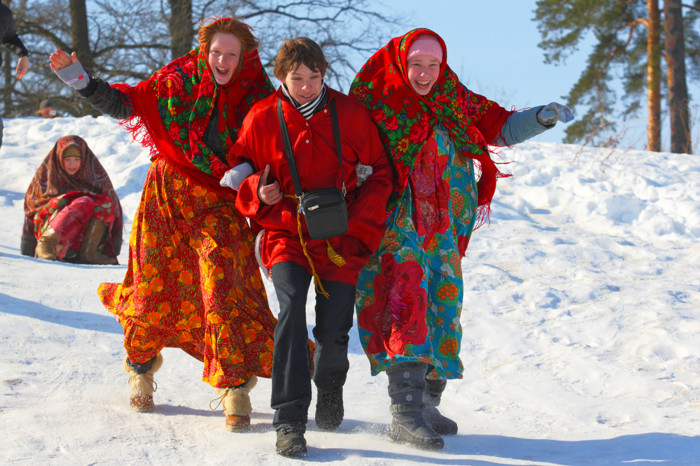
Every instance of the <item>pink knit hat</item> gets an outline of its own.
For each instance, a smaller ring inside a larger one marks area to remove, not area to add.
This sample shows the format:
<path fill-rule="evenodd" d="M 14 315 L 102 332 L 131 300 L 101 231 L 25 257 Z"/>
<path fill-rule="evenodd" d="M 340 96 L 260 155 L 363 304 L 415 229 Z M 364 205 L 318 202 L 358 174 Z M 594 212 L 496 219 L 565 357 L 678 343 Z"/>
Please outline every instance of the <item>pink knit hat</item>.
<path fill-rule="evenodd" d="M 426 54 L 437 58 L 440 63 L 443 59 L 443 52 L 441 44 L 434 36 L 426 34 L 422 34 L 414 41 L 409 50 L 407 56 L 407 60 L 417 55 Z"/>

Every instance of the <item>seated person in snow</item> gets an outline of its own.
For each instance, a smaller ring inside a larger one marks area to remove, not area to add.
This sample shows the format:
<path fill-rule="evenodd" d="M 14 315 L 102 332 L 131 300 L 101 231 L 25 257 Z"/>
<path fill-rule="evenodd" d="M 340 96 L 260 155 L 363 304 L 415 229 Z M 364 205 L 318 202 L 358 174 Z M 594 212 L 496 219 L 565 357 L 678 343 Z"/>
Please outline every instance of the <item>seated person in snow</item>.
<path fill-rule="evenodd" d="M 21 242 L 21 253 L 42 259 L 93 264 L 118 264 L 117 257 L 121 249 L 122 237 L 122 210 L 118 197 L 106 172 L 85 141 L 77 135 L 60 137 L 35 174 L 26 193 L 24 206 L 25 216 Z"/>

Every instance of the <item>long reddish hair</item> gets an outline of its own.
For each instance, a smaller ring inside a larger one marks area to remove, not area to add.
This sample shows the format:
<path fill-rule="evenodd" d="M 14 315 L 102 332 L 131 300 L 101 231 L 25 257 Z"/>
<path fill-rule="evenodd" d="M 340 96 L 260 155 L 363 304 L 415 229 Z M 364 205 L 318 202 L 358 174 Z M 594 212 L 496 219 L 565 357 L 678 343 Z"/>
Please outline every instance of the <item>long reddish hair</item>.
<path fill-rule="evenodd" d="M 200 28 L 198 32 L 198 42 L 208 55 L 210 45 L 214 35 L 217 33 L 231 34 L 235 36 L 241 43 L 242 48 L 241 55 L 256 50 L 259 45 L 259 40 L 252 34 L 252 28 L 239 20 L 238 19 L 226 17 L 227 18 L 207 18 L 200 23 Z"/>

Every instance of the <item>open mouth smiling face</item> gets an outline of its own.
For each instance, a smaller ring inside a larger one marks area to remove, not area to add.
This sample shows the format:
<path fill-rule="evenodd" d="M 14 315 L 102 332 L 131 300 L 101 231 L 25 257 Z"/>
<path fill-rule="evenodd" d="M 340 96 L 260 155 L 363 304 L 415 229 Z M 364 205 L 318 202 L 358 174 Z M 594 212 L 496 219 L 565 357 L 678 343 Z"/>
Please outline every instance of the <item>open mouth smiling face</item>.
<path fill-rule="evenodd" d="M 208 61 L 214 80 L 220 85 L 225 85 L 231 80 L 237 69 L 240 61 L 242 49 L 240 40 L 232 34 L 222 33 L 215 33 L 209 46 Z"/>
<path fill-rule="evenodd" d="M 408 59 L 407 66 L 408 71 L 407 73 L 409 82 L 416 93 L 423 96 L 428 94 L 431 90 L 433 86 L 437 81 L 440 70 L 440 61 L 431 55 L 425 54 L 419 54 Z"/>

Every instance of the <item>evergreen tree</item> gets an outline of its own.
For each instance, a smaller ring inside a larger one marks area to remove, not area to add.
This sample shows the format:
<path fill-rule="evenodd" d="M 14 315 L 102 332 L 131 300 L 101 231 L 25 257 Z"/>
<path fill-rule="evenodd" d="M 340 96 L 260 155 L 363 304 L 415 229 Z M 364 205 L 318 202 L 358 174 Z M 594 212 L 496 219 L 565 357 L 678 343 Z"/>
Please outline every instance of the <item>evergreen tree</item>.
<path fill-rule="evenodd" d="M 697 74 L 700 39 L 693 29 L 697 16 L 697 5 L 683 5 L 687 11 L 682 21 L 672 18 L 673 23 L 664 25 L 670 12 L 676 12 L 670 2 L 681 5 L 679 1 L 666 0 L 665 9 L 660 7 L 660 0 L 538 0 L 534 16 L 543 40 L 538 44 L 545 52 L 545 62 L 550 63 L 562 63 L 584 40 L 592 38 L 594 42 L 593 50 L 589 56 L 586 68 L 568 95 L 568 104 L 573 108 L 584 105 L 587 111 L 566 129 L 565 142 L 577 142 L 585 139 L 597 144 L 607 144 L 614 140 L 619 125 L 613 119 L 620 113 L 623 119 L 638 115 L 643 95 L 647 96 L 647 150 L 661 151 L 661 132 L 664 53 L 669 54 L 669 41 L 680 39 L 685 48 L 673 47 L 675 60 L 672 67 L 668 67 L 667 79 L 674 78 L 674 90 L 685 86 L 685 72 L 677 72 L 679 62 L 688 63 L 691 70 Z M 688 138 L 686 142 L 677 142 L 681 137 L 678 124 L 671 129 L 672 147 L 676 152 L 681 145 L 686 150 L 690 149 L 687 88 L 685 98 L 679 90 L 676 98 L 668 101 L 673 110 L 686 124 L 682 137 Z M 622 81 L 622 109 L 618 105 L 617 95 L 609 84 L 619 77 Z"/>

